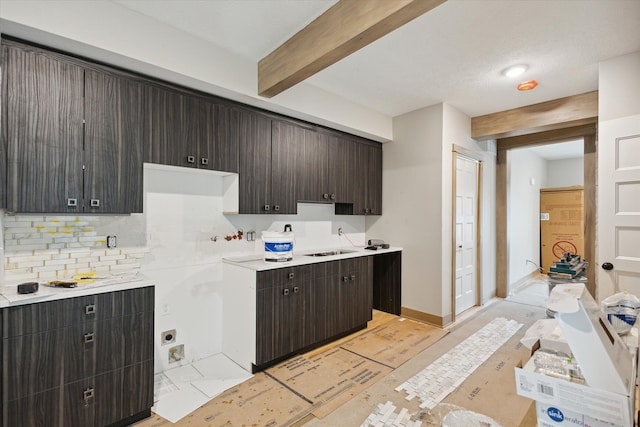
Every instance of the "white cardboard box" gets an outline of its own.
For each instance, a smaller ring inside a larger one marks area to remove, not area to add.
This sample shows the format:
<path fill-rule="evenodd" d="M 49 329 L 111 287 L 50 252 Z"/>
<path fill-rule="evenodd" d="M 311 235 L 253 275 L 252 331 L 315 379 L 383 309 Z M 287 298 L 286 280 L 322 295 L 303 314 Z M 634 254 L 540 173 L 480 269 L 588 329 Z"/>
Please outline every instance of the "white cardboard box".
<path fill-rule="evenodd" d="M 588 385 L 579 384 L 537 373 L 531 357 L 522 368 L 517 368 L 515 373 L 517 393 L 522 396 L 534 399 L 540 407 L 553 408 L 569 413 L 575 418 L 582 417 L 583 424 L 572 424 L 580 425 L 632 427 L 634 423 L 634 406 L 636 368 L 635 359 L 616 332 L 612 328 L 583 284 L 571 284 L 556 285 L 550 295 L 548 307 L 556 313 L 556 318 L 574 356 L 578 362 Z M 538 418 L 539 426 L 544 424 L 539 424 L 545 420 Z"/>

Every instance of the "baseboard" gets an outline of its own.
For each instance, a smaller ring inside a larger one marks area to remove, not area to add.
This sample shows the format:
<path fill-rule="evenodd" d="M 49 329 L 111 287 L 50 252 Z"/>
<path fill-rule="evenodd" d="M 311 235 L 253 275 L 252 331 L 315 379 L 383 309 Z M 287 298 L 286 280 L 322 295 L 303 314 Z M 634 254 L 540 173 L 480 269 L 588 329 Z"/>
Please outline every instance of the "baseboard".
<path fill-rule="evenodd" d="M 416 310 L 405 307 L 401 307 L 401 315 L 407 318 L 423 322 L 434 326 L 443 327 L 448 324 L 452 322 L 451 316 L 450 315 L 443 317 L 434 315 Z"/>

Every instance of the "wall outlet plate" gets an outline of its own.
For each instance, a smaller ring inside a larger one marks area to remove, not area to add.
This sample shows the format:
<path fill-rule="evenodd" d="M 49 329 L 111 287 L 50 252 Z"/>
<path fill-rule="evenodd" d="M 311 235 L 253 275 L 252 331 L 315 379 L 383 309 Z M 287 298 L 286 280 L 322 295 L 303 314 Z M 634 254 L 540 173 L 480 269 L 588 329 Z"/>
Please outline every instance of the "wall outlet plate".
<path fill-rule="evenodd" d="M 161 333 L 161 344 L 163 345 L 176 342 L 176 329 L 172 329 L 172 330 L 165 331 Z"/>

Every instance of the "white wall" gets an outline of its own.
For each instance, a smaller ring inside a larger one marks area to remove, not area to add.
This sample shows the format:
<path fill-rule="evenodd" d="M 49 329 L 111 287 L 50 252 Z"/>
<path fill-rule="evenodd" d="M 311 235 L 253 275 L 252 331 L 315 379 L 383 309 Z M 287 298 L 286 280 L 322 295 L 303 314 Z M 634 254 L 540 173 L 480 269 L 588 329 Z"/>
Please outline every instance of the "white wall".
<path fill-rule="evenodd" d="M 443 115 L 442 105 L 435 105 L 394 118 L 394 142 L 383 144 L 383 216 L 375 218 L 367 218 L 367 238 L 382 238 L 393 245 L 403 247 L 402 274 L 402 306 L 422 312 L 440 315 L 442 296 L 442 261 L 443 257 L 441 245 L 442 223 L 441 195 L 442 179 L 442 137 Z"/>
<path fill-rule="evenodd" d="M 551 160 L 547 160 L 547 174 L 546 187 L 553 188 L 559 187 L 580 186 L 584 185 L 584 160 L 583 156 L 578 158 Z"/>
<path fill-rule="evenodd" d="M 452 225 L 451 213 L 452 205 L 452 146 L 455 144 L 478 153 L 485 165 L 483 180 L 484 198 L 482 231 L 483 235 L 482 250 L 495 248 L 495 210 L 488 207 L 495 205 L 495 154 L 483 152 L 483 148 L 470 138 L 470 119 L 453 107 L 446 104 L 438 104 L 394 118 L 394 141 L 383 145 L 383 215 L 378 218 L 367 218 L 367 237 L 382 238 L 395 245 L 403 247 L 403 269 L 402 307 L 447 319 L 451 314 L 451 247 Z M 483 259 L 482 292 L 483 302 L 495 293 L 495 268 L 491 266 L 494 258 L 486 255 Z"/>
<path fill-rule="evenodd" d="M 307 83 L 301 83 L 272 99 L 257 96 L 257 63 L 253 62 L 110 1 L 82 0 L 29 0 L 13 1 L 1 0 L 0 24 L 4 33 L 112 64 L 218 95 L 380 141 L 392 140 L 392 118 L 317 88 Z"/>
<path fill-rule="evenodd" d="M 525 261 L 530 260 L 540 266 L 540 188 L 547 188 L 547 162 L 536 154 L 526 149 L 514 149 L 509 152 L 508 191 L 508 217 L 507 232 L 509 237 L 508 246 L 508 283 L 510 288 L 520 280 L 536 270 L 536 266 Z"/>

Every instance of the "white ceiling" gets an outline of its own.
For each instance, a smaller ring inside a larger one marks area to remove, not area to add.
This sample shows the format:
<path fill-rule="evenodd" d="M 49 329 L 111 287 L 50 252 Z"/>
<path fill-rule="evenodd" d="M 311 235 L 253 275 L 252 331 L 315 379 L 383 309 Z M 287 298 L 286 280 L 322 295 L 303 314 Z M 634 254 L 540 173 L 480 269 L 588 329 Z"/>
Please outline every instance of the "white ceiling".
<path fill-rule="evenodd" d="M 598 83 L 598 62 L 640 50 L 640 0 L 450 0 L 431 11 L 308 79 L 308 83 L 390 116 L 395 116 L 441 102 L 449 103 L 472 117 L 595 90 Z M 112 0 L 120 4 L 257 62 L 333 4 L 335 0 Z M 506 66 L 526 62 L 530 69 L 517 80 L 509 80 L 499 74 Z M 519 92 L 514 88 L 518 82 L 535 78 L 540 84 L 534 91 Z"/>
<path fill-rule="evenodd" d="M 584 158 L 584 143 L 582 139 L 570 141 L 560 143 L 550 144 L 538 146 L 523 148 L 523 149 L 536 154 L 540 157 L 546 160 L 558 160 L 578 158 Z"/>

